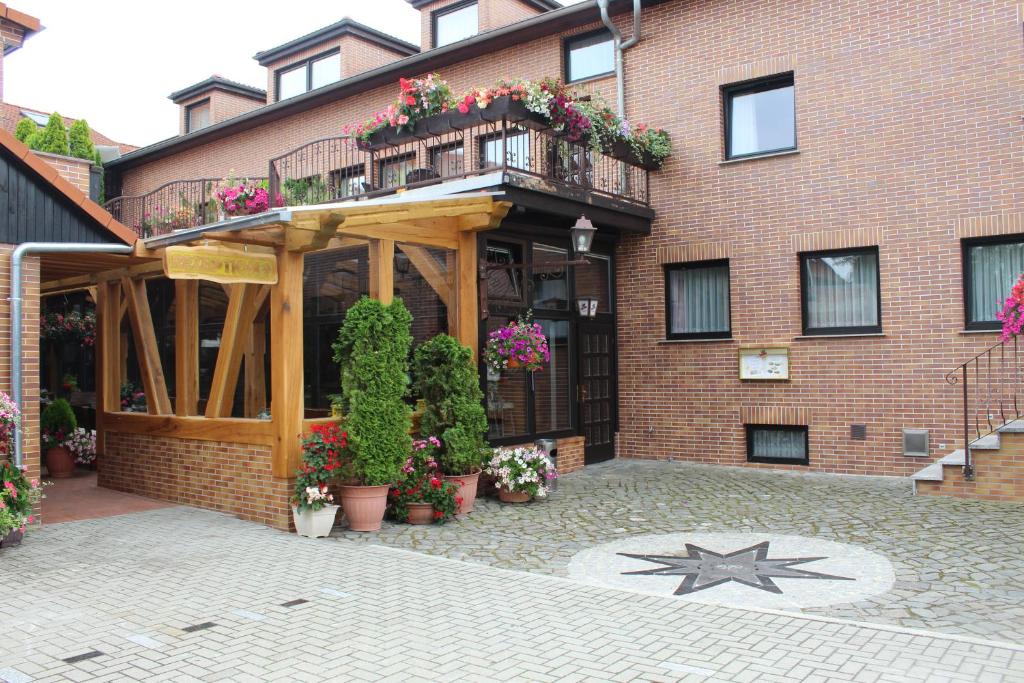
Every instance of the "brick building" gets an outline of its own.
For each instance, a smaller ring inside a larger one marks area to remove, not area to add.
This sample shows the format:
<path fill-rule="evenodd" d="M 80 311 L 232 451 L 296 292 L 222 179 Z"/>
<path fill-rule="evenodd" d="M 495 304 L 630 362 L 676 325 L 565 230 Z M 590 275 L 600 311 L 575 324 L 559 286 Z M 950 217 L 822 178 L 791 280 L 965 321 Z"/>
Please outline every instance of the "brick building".
<path fill-rule="evenodd" d="M 1022 9 L 1017 4 L 982 0 L 961 3 L 797 2 L 669 0 L 642 2 L 640 40 L 624 53 L 625 115 L 669 131 L 674 152 L 662 169 L 650 173 L 639 208 L 624 197 L 564 192 L 557 206 L 503 180 L 501 186 L 515 207 L 497 230 L 480 234 L 476 248 L 493 269 L 485 271 L 479 335 L 531 307 L 556 346 L 550 372 L 486 382 L 492 442 L 519 443 L 551 436 L 569 468 L 613 456 L 863 474 L 910 475 L 963 442 L 961 387 L 945 382 L 946 373 L 998 341 L 994 313 L 1024 263 L 1024 216 L 1020 101 Z M 113 213 L 134 226 L 127 203 L 168 187 L 176 195 L 230 173 L 303 182 L 299 204 L 326 198 L 309 194 L 316 181 L 330 187 L 329 201 L 411 185 L 410 172 L 451 160 L 412 145 L 359 171 L 334 160 L 301 173 L 281 171 L 315 141 L 338 138 L 344 125 L 364 120 L 393 99 L 398 79 L 438 71 L 456 93 L 505 78 L 559 77 L 615 101 L 614 44 L 594 1 L 563 7 L 539 0 L 412 1 L 423 17 L 420 49 L 348 20 L 256 55 L 267 71 L 267 92 L 215 78 L 181 95 L 183 135 L 133 152 L 108 165 L 108 195 L 123 195 Z M 225 471 L 228 479 L 249 476 L 222 465 L 243 453 L 255 464 L 264 457 L 243 442 L 176 440 L 109 431 L 101 482 L 158 496 L 171 472 Z M 307 256 L 306 413 L 323 410 L 333 371 L 314 337 L 338 324 L 348 294 L 365 291 L 366 251 Z M 422 284 L 433 276 L 416 251 L 408 296 L 426 331 L 452 327 L 443 302 Z M 556 267 L 572 255 L 567 232 L 580 212 L 599 228 L 589 266 Z M 459 177 L 491 152 L 482 135 L 458 151 Z M 628 3 L 612 2 L 612 21 L 629 38 L 633 27 Z M 211 345 L 227 302 L 209 288 Z M 212 91 L 210 116 L 190 129 L 189 108 Z M 584 293 L 599 299 L 596 318 L 580 316 L 575 305 Z M 214 95 L 237 101 L 230 115 L 214 115 Z M 199 498 L 198 483 L 169 497 L 186 502 Z M 927 430 L 924 446 L 905 437 L 904 430 Z M 240 391 L 233 416 L 252 415 Z M 139 448 L 150 454 L 151 462 L 130 461 Z M 535 262 L 523 272 L 496 266 Z M 1024 489 L 1014 474 L 1004 488 Z"/>

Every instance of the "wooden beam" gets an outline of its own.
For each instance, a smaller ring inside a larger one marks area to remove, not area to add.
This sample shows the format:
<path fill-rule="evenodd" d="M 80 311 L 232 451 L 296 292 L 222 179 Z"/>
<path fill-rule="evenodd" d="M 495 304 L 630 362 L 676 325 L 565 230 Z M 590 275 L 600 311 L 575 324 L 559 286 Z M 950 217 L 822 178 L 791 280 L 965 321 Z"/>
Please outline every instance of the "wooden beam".
<path fill-rule="evenodd" d="M 280 244 L 278 240 L 253 236 L 241 233 L 221 232 L 208 232 L 203 234 L 204 239 L 233 244 L 237 244 L 259 246 L 270 248 L 274 248 Z"/>
<path fill-rule="evenodd" d="M 372 239 L 369 243 L 369 281 L 370 296 L 386 305 L 392 303 L 394 292 L 394 254 L 395 244 L 393 240 L 380 240 Z"/>
<path fill-rule="evenodd" d="M 257 319 L 252 326 L 252 331 L 247 341 L 244 357 L 244 415 L 248 418 L 254 418 L 267 407 L 266 400 L 266 379 L 265 366 L 266 344 L 266 322 Z"/>
<path fill-rule="evenodd" d="M 412 264 L 435 292 L 441 300 L 445 306 L 449 306 L 450 293 L 449 284 L 445 273 L 440 265 L 430 253 L 423 247 L 403 244 L 398 246 L 407 256 Z"/>
<path fill-rule="evenodd" d="M 284 240 L 287 251 L 297 251 L 302 252 L 323 249 L 336 234 L 340 225 L 345 221 L 345 216 L 339 212 L 331 212 L 318 214 L 292 221 L 287 225 Z"/>
<path fill-rule="evenodd" d="M 199 307 L 198 298 L 199 280 L 175 280 L 175 388 L 176 392 L 175 413 L 179 416 L 195 416 L 198 412 L 199 386 L 199 350 L 198 329 Z"/>
<path fill-rule="evenodd" d="M 258 286 L 246 283 L 232 285 L 213 377 L 206 407 L 206 417 L 230 417 L 245 345 L 252 332 L 252 326 L 255 315 Z"/>
<path fill-rule="evenodd" d="M 128 312 L 135 346 L 135 350 L 146 396 L 148 413 L 159 415 L 167 415 L 173 412 L 171 407 L 158 349 L 147 293 L 145 280 L 125 277 L 120 281 L 128 303 Z"/>
<path fill-rule="evenodd" d="M 451 294 L 451 302 L 447 307 L 447 330 L 450 335 L 456 336 L 458 332 L 458 299 L 456 282 L 458 265 L 457 255 L 457 251 L 447 251 L 445 255 L 446 259 L 446 286 Z"/>
<path fill-rule="evenodd" d="M 458 249 L 458 231 L 451 225 L 445 228 L 422 227 L 412 222 L 407 223 L 395 223 L 380 225 L 367 225 L 350 227 L 347 223 L 338 233 L 351 237 L 359 237 L 365 239 L 387 239 L 400 242 L 452 249 Z"/>
<path fill-rule="evenodd" d="M 458 266 L 457 280 L 458 316 L 458 330 L 456 336 L 462 344 L 472 349 L 474 358 L 478 356 L 479 346 L 478 283 L 478 261 L 477 234 L 473 232 L 463 232 L 459 237 L 460 244 L 457 256 Z"/>
<path fill-rule="evenodd" d="M 292 477 L 298 467 L 304 410 L 303 405 L 304 384 L 303 343 L 303 253 L 280 250 L 279 255 L 279 281 L 271 290 L 270 314 L 271 318 L 271 391 L 274 444 L 272 474 L 277 477 Z"/>
<path fill-rule="evenodd" d="M 273 444 L 273 426 L 270 420 L 252 420 L 237 418 L 209 418 L 193 416 L 186 417 L 174 416 L 157 416 L 140 413 L 107 412 L 103 416 L 104 428 L 110 432 L 167 436 L 176 438 L 264 445 L 269 446 Z"/>

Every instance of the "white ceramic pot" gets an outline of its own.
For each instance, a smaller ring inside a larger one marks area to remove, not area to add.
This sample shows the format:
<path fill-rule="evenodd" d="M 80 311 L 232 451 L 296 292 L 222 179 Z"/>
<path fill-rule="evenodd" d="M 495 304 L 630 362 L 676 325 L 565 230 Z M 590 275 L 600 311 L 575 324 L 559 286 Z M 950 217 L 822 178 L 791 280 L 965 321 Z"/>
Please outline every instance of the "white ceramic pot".
<path fill-rule="evenodd" d="M 298 535 L 314 538 L 329 536 L 339 509 L 338 505 L 327 504 L 319 511 L 307 510 L 300 510 L 293 506 L 293 517 Z"/>

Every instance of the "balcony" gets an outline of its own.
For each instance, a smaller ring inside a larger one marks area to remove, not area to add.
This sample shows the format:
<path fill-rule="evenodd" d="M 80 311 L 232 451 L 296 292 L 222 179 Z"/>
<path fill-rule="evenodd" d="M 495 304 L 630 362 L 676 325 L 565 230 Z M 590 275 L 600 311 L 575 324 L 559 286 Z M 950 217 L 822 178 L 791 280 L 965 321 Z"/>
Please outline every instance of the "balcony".
<path fill-rule="evenodd" d="M 375 132 L 368 141 L 342 136 L 318 139 L 270 160 L 266 178 L 270 196 L 277 206 L 302 206 L 362 199 L 463 180 L 466 189 L 510 190 L 624 214 L 649 222 L 653 214 L 649 205 L 649 172 L 643 161 L 632 157 L 628 150 L 596 150 L 584 141 L 570 141 L 517 101 L 499 97 L 486 109 L 473 108 L 468 114 L 453 111 L 417 121 L 411 130 L 387 129 Z M 170 182 L 145 195 L 112 199 L 105 206 L 116 218 L 146 238 L 222 220 L 214 194 L 226 181 L 206 178 Z"/>

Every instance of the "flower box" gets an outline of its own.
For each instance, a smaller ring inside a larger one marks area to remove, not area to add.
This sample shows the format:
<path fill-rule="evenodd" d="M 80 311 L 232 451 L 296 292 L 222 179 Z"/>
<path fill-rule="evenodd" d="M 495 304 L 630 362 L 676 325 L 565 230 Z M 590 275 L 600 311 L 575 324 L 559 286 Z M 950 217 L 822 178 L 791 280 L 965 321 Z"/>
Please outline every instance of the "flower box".
<path fill-rule="evenodd" d="M 621 140 L 616 140 L 605 152 L 615 158 L 635 166 L 638 166 L 647 170 L 659 170 L 663 165 L 663 160 L 656 159 L 648 153 L 645 152 L 643 156 L 638 156 L 633 148 L 628 142 Z"/>
<path fill-rule="evenodd" d="M 527 109 L 523 101 L 504 96 L 495 98 L 488 107 L 482 109 L 477 105 L 473 104 L 465 114 L 456 109 L 412 122 L 412 127 L 385 127 L 370 134 L 366 140 L 356 138 L 357 148 L 369 151 L 379 150 L 420 139 L 441 136 L 456 130 L 460 130 L 488 122 L 500 122 L 503 118 L 511 123 L 531 122 L 546 127 L 546 122 L 542 116 Z"/>

